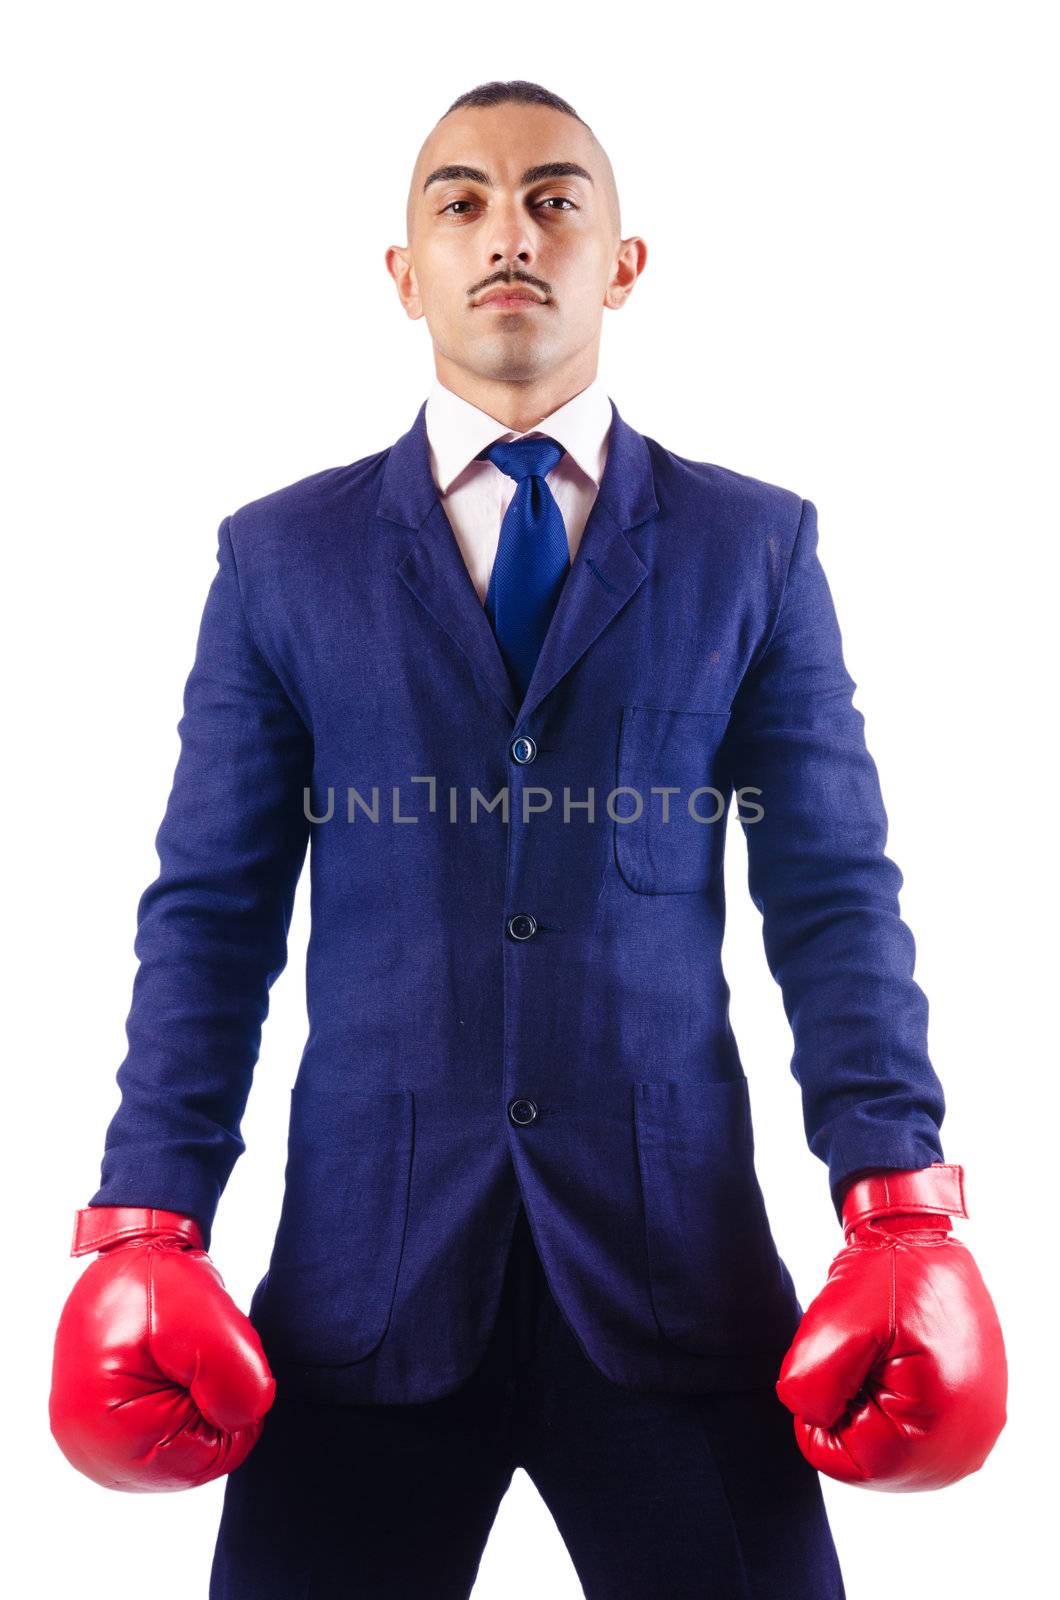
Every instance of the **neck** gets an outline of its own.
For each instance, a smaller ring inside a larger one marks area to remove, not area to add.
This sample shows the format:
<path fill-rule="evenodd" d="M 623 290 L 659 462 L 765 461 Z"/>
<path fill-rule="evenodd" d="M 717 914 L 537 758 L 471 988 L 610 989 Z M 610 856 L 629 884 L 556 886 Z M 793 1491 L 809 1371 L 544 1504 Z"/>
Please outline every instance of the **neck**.
<path fill-rule="evenodd" d="M 520 382 L 483 376 L 457 364 L 435 350 L 436 376 L 442 385 L 516 433 L 531 431 L 546 417 L 587 388 L 596 376 L 596 351 L 591 352 L 592 360 L 585 360 L 586 351 L 565 367 L 544 377 Z"/>

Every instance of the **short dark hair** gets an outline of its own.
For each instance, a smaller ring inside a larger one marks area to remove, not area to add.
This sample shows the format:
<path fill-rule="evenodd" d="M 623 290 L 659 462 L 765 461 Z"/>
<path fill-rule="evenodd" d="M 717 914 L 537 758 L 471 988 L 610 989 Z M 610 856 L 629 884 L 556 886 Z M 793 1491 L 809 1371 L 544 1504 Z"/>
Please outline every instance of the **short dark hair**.
<path fill-rule="evenodd" d="M 453 111 L 467 107 L 491 107 L 504 104 L 543 105 L 572 116 L 593 132 L 569 103 L 558 95 L 538 84 L 523 80 L 500 81 L 495 80 L 477 86 L 456 99 L 443 115 L 448 115 Z"/>

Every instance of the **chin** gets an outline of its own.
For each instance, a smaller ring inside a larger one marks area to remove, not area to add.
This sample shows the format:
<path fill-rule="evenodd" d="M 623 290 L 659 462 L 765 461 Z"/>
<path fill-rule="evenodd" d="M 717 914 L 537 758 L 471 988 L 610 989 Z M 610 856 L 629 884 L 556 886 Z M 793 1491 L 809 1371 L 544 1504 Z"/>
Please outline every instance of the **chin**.
<path fill-rule="evenodd" d="M 482 375 L 496 381 L 516 383 L 531 381 L 543 375 L 550 367 L 547 352 L 538 346 L 533 349 L 521 349 L 514 347 L 500 348 L 485 353 L 479 365 Z"/>

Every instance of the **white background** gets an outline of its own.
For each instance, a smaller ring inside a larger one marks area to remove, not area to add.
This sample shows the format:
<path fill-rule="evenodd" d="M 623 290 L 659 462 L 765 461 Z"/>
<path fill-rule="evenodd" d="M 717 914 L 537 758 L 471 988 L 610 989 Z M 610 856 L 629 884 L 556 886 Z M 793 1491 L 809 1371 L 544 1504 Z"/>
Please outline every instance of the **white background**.
<path fill-rule="evenodd" d="M 944 1153 L 965 1166 L 970 1217 L 955 1227 L 976 1255 L 1005 1325 L 1011 1366 L 1010 1422 L 983 1471 L 940 1493 L 889 1496 L 822 1481 L 851 1600 L 1042 1593 L 1054 1539 L 1056 1270 L 1049 1174 L 1056 1155 L 1055 729 L 1056 435 L 1055 79 L 1044 6 L 963 4 L 527 7 L 290 5 L 106 3 L 17 6 L 7 16 L 2 89 L 6 163 L 4 676 L 6 1005 L 5 1268 L 7 1559 L 19 1596 L 204 1597 L 224 1484 L 176 1496 L 108 1493 L 73 1472 L 49 1436 L 46 1407 L 54 1322 L 83 1263 L 67 1256 L 73 1213 L 95 1190 L 132 985 L 135 902 L 158 868 L 153 846 L 177 755 L 176 723 L 223 515 L 274 487 L 384 448 L 409 426 L 434 374 L 426 324 L 407 322 L 383 264 L 386 245 L 403 242 L 406 185 L 419 142 L 455 96 L 489 78 L 530 77 L 568 98 L 608 147 L 621 187 L 623 232 L 646 238 L 649 264 L 625 310 L 606 314 L 601 376 L 626 420 L 672 449 L 789 487 L 818 505 L 821 547 L 881 782 L 931 1016 L 931 1054 L 948 1096 Z M 754 1107 L 758 1167 L 778 1242 L 805 1304 L 841 1243 L 823 1165 L 806 1149 L 789 1032 L 745 886 L 744 838 L 731 827 L 726 968 Z M 306 878 L 243 1129 L 248 1146 L 223 1198 L 211 1252 L 244 1309 L 267 1259 L 280 1204 L 288 1090 L 302 1046 Z M 522 1471 L 501 1508 L 482 1565 L 475 1600 L 581 1593 L 558 1532 Z"/>

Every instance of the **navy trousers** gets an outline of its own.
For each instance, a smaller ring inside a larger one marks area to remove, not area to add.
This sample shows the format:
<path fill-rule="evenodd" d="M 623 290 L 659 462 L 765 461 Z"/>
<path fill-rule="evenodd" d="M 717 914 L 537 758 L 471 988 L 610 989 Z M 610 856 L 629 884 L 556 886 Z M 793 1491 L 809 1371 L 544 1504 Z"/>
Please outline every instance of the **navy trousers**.
<path fill-rule="evenodd" d="M 607 1380 L 584 1355 L 550 1294 L 524 1212 L 519 1214 L 494 1333 L 481 1364 L 462 1385 L 439 1399 L 420 1404 L 325 1406 L 277 1398 L 256 1449 L 227 1480 L 209 1590 L 211 1600 L 465 1600 L 471 1594 L 483 1549 L 516 1466 L 524 1468 L 550 1510 L 589 1600 L 844 1600 L 845 1593 L 817 1474 L 798 1451 L 790 1415 L 771 1388 L 687 1396 L 634 1393 Z M 523 1573 L 532 1568 L 533 1550 L 526 1552 Z"/>

